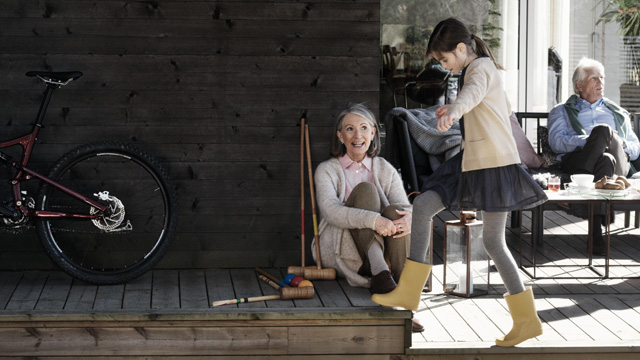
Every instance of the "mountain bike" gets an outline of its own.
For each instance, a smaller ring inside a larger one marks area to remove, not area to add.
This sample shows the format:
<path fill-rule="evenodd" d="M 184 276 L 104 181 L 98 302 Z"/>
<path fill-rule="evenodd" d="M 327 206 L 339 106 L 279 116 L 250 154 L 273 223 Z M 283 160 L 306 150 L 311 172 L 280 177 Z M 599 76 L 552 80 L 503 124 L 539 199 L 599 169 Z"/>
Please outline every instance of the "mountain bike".
<path fill-rule="evenodd" d="M 44 82 L 46 89 L 31 132 L 13 139 L 0 142 L 0 149 L 20 146 L 21 159 L 17 160 L 0 150 L 0 161 L 14 173 L 9 181 L 12 197 L 0 204 L 0 224 L 5 230 L 14 232 L 20 229 L 35 229 L 46 253 L 61 269 L 77 279 L 96 284 L 112 284 L 125 282 L 141 275 L 156 265 L 166 253 L 176 232 L 178 217 L 177 193 L 172 180 L 156 158 L 133 144 L 115 141 L 104 141 L 78 146 L 60 157 L 51 167 L 47 175 L 43 175 L 30 168 L 29 164 L 53 91 L 83 76 L 80 71 L 62 72 L 29 71 L 25 75 L 38 78 Z M 35 180 L 40 181 L 35 198 L 23 190 L 22 183 Z"/>

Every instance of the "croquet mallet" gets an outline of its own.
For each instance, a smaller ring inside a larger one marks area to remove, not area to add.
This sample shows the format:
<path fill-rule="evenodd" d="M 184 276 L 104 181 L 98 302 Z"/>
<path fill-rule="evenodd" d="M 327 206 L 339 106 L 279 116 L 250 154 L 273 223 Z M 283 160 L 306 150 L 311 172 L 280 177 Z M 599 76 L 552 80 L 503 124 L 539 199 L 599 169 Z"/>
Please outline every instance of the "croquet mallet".
<path fill-rule="evenodd" d="M 301 216 L 301 266 L 290 266 L 288 269 L 288 273 L 305 277 L 304 276 L 305 262 L 305 249 L 306 245 L 305 236 L 305 201 L 304 178 L 305 138 L 306 117 L 306 113 L 303 113 L 300 120 L 300 125 L 301 129 L 300 136 L 300 176 Z M 314 267 L 308 267 L 313 269 Z"/>
<path fill-rule="evenodd" d="M 260 274 L 259 278 L 280 292 L 281 299 L 285 300 L 294 299 L 308 299 L 313 297 L 315 293 L 313 286 L 303 287 L 298 287 L 280 286 L 275 278 L 269 274 L 258 268 L 255 270 Z"/>
<path fill-rule="evenodd" d="M 243 298 L 231 299 L 227 300 L 213 301 L 212 304 L 213 307 L 232 304 L 236 304 L 252 302 L 271 300 L 277 299 L 281 299 L 281 295 L 268 295 L 266 296 L 262 296 Z"/>
<path fill-rule="evenodd" d="M 277 295 L 270 295 L 222 300 L 212 302 L 213 307 L 225 305 L 272 300 L 279 299 L 283 300 L 296 299 L 308 299 L 314 296 L 315 292 L 313 287 L 298 287 L 294 288 L 290 287 L 282 287 L 278 285 L 276 280 L 269 279 L 266 275 L 271 276 L 263 271 L 256 268 L 256 271 L 260 272 L 259 278 L 266 282 L 281 293 Z"/>
<path fill-rule="evenodd" d="M 322 268 L 321 259 L 321 255 L 319 243 L 318 226 L 317 216 L 315 202 L 315 193 L 311 157 L 309 135 L 308 125 L 306 123 L 304 127 L 306 150 L 308 174 L 312 208 L 312 215 L 314 230 L 314 235 L 316 251 L 316 259 L 317 267 L 304 267 L 304 257 L 301 267 L 290 266 L 287 272 L 302 276 L 306 279 L 311 280 L 332 280 L 336 278 L 336 270 L 332 268 Z M 304 198 L 304 193 L 301 193 L 302 197 Z"/>

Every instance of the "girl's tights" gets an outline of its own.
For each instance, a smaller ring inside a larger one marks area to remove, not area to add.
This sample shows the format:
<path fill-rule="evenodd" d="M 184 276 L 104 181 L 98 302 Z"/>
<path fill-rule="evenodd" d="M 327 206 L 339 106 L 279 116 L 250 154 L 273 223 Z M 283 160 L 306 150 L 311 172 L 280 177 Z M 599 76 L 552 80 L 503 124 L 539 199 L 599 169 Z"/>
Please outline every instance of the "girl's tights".
<path fill-rule="evenodd" d="M 517 294 L 525 290 L 524 285 L 519 276 L 516 263 L 506 245 L 505 234 L 505 229 L 507 217 L 507 212 L 488 212 L 482 211 L 483 229 L 483 244 L 487 253 L 493 261 L 502 279 L 509 294 Z M 434 216 L 446 208 L 437 192 L 427 191 L 414 199 L 413 207 L 412 234 L 412 240 L 410 244 L 410 253 L 409 260 L 424 263 L 430 242 L 432 221 Z"/>

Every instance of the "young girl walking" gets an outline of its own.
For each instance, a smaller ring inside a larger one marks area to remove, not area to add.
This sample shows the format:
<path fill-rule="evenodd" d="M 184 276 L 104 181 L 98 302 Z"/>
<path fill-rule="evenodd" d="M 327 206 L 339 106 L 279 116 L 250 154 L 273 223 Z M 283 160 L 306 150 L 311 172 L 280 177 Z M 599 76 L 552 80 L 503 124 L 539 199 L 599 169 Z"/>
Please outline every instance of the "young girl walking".
<path fill-rule="evenodd" d="M 497 346 L 513 346 L 543 333 L 541 323 L 538 317 L 531 288 L 525 288 L 519 276 L 516 264 L 506 245 L 505 230 L 508 211 L 534 207 L 546 201 L 547 197 L 539 186 L 521 166 L 516 144 L 512 135 L 509 117 L 511 110 L 509 102 L 504 90 L 498 65 L 487 45 L 479 38 L 474 35 L 458 20 L 451 18 L 440 22 L 435 28 L 427 46 L 427 55 L 438 60 L 445 69 L 454 72 L 462 72 L 457 99 L 451 104 L 442 106 L 436 110 L 437 127 L 441 132 L 449 129 L 454 121 L 459 121 L 463 136 L 462 151 L 439 167 L 422 188 L 422 193 L 414 200 L 413 207 L 412 238 L 409 257 L 406 261 L 397 286 L 392 292 L 385 294 L 374 294 L 371 299 L 380 305 L 401 307 L 415 311 L 418 307 L 421 293 L 432 266 L 424 262 L 430 241 L 432 218 L 443 210 L 481 210 L 483 223 L 483 245 L 496 266 L 508 292 L 505 296 L 513 321 L 513 328 L 507 335 L 496 340 Z"/>

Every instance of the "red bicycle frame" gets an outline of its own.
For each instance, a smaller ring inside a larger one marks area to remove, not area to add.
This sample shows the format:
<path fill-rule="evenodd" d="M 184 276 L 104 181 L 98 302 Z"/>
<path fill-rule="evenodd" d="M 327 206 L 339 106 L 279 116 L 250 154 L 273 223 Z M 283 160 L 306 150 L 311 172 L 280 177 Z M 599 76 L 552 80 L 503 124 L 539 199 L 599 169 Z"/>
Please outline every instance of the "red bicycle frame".
<path fill-rule="evenodd" d="M 51 84 L 47 84 L 47 89 L 32 130 L 31 132 L 23 136 L 8 141 L 0 142 L 0 149 L 6 148 L 11 146 L 18 145 L 22 146 L 22 159 L 19 163 L 6 154 L 0 151 L 0 159 L 18 170 L 15 176 L 10 181 L 13 189 L 14 205 L 23 215 L 33 217 L 83 218 L 94 219 L 101 217 L 109 207 L 79 193 L 28 168 L 27 165 L 36 142 L 39 131 L 42 126 L 42 122 L 53 91 L 57 87 Z M 99 212 L 93 215 L 87 214 L 33 210 L 24 206 L 21 196 L 21 182 L 36 178 L 77 199 L 86 203 L 99 210 Z"/>

